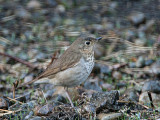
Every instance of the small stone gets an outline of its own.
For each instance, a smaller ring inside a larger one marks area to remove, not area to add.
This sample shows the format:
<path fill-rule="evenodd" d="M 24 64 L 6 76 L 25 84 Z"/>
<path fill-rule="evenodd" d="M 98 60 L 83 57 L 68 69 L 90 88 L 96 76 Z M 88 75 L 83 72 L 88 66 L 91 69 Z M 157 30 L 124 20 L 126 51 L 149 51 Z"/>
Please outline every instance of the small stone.
<path fill-rule="evenodd" d="M 157 61 L 151 65 L 150 70 L 149 68 L 149 73 L 159 75 L 160 73 L 160 60 Z"/>
<path fill-rule="evenodd" d="M 45 98 L 47 99 L 51 99 L 53 95 L 53 94 L 55 91 L 53 88 L 52 90 L 48 90 L 44 95 Z"/>
<path fill-rule="evenodd" d="M 28 19 L 32 16 L 31 15 L 28 11 L 21 7 L 19 8 L 15 11 L 15 14 L 16 16 L 21 18 Z"/>
<path fill-rule="evenodd" d="M 106 74 L 110 74 L 111 72 L 111 70 L 109 66 L 100 64 L 96 64 L 98 65 L 96 66 L 100 68 L 100 73 Z"/>
<path fill-rule="evenodd" d="M 26 83 L 32 80 L 33 80 L 33 74 L 31 74 L 27 76 L 24 78 L 24 83 Z"/>
<path fill-rule="evenodd" d="M 136 62 L 136 67 L 143 67 L 144 65 L 145 60 L 144 59 L 141 55 Z"/>
<path fill-rule="evenodd" d="M 148 93 L 147 92 L 143 92 L 140 96 L 139 98 L 139 102 L 145 103 L 146 105 L 146 103 L 150 103 L 149 96 L 148 98 Z M 160 104 L 160 94 L 152 93 L 151 93 L 153 104 L 156 103 L 156 105 Z"/>
<path fill-rule="evenodd" d="M 65 11 L 65 7 L 62 5 L 58 5 L 56 9 L 58 13 L 59 12 L 60 13 L 64 13 Z"/>
<path fill-rule="evenodd" d="M 39 9 L 41 6 L 40 2 L 36 0 L 30 0 L 32 1 L 28 2 L 27 7 L 30 9 Z"/>
<path fill-rule="evenodd" d="M 24 34 L 27 39 L 33 39 L 34 37 L 33 36 L 33 32 L 29 31 L 25 31 Z"/>
<path fill-rule="evenodd" d="M 7 35 L 11 32 L 9 30 L 4 28 L 3 30 L 2 28 L 2 33 L 5 35 Z"/>
<path fill-rule="evenodd" d="M 89 113 L 95 113 L 96 112 L 95 107 L 91 104 L 89 105 L 85 105 L 83 106 L 86 112 L 87 111 Z"/>
<path fill-rule="evenodd" d="M 47 4 L 50 6 L 55 7 L 57 4 L 56 0 L 47 0 Z"/>
<path fill-rule="evenodd" d="M 84 84 L 84 88 L 87 89 L 91 89 L 97 91 L 102 91 L 102 89 L 99 84 L 98 79 L 98 78 L 93 79 L 91 78 L 90 78 L 87 80 L 86 81 Z"/>
<path fill-rule="evenodd" d="M 46 54 L 42 53 L 38 53 L 35 57 L 34 55 L 35 59 L 36 59 L 40 60 L 46 58 Z"/>
<path fill-rule="evenodd" d="M 116 110 L 119 109 L 118 106 L 114 106 L 117 100 L 119 100 L 119 92 L 117 91 L 111 91 L 109 92 L 103 92 L 105 93 L 101 92 L 97 92 L 93 93 L 90 99 L 90 103 L 92 103 L 96 108 L 97 109 L 104 108 L 102 107 L 107 106 L 108 109 Z"/>
<path fill-rule="evenodd" d="M 108 22 L 105 24 L 103 25 L 105 26 L 107 30 L 113 30 L 114 26 L 114 24 L 110 22 Z"/>
<path fill-rule="evenodd" d="M 120 72 L 116 71 L 115 70 L 112 74 L 113 78 L 117 80 L 123 79 L 122 78 L 122 74 Z"/>
<path fill-rule="evenodd" d="M 142 88 L 143 93 L 145 91 L 149 91 L 155 93 L 160 93 L 160 81 L 156 80 L 158 81 L 155 80 L 151 80 L 153 81 L 149 81 L 145 82 Z"/>
<path fill-rule="evenodd" d="M 98 119 L 101 120 L 113 120 L 118 119 L 122 116 L 124 115 L 121 113 L 106 113 L 108 114 L 104 113 L 100 113 L 98 116 Z"/>
<path fill-rule="evenodd" d="M 137 26 L 144 22 L 145 21 L 145 17 L 144 13 L 139 12 L 135 12 L 131 14 L 128 18 L 133 25 Z"/>
<path fill-rule="evenodd" d="M 119 89 L 125 87 L 127 87 L 127 84 L 122 82 L 120 82 L 116 84 L 116 88 Z"/>
<path fill-rule="evenodd" d="M 136 67 L 136 63 L 134 62 L 129 62 L 129 67 L 131 68 L 135 68 Z"/>
<path fill-rule="evenodd" d="M 64 22 L 65 25 L 73 25 L 77 22 L 72 19 L 66 19 Z"/>
<path fill-rule="evenodd" d="M 147 66 L 151 65 L 154 61 L 151 59 L 145 61 L 145 65 Z"/>
<path fill-rule="evenodd" d="M 37 103 L 35 101 L 31 101 L 27 103 L 28 107 L 33 108 Z"/>
<path fill-rule="evenodd" d="M 24 117 L 26 118 L 23 119 L 28 120 L 30 117 L 31 119 L 31 115 L 32 117 L 34 113 L 32 112 L 34 111 L 30 111 L 28 115 Z"/>
<path fill-rule="evenodd" d="M 135 38 L 136 35 L 135 32 L 131 31 L 132 30 L 129 30 L 125 31 L 124 35 L 125 39 L 129 40 L 133 40 L 131 39 Z"/>
<path fill-rule="evenodd" d="M 146 40 L 142 39 L 135 39 L 135 44 L 140 46 L 144 46 L 146 44 Z"/>
<path fill-rule="evenodd" d="M 146 33 L 145 33 L 141 31 L 140 31 L 136 34 L 138 34 L 138 38 L 143 40 L 146 39 Z"/>
<path fill-rule="evenodd" d="M 35 116 L 30 119 L 31 120 L 42 120 L 42 118 L 38 116 Z"/>
<path fill-rule="evenodd" d="M 18 53 L 18 57 L 24 60 L 28 60 L 28 56 L 25 52 L 21 51 L 23 52 Z"/>
<path fill-rule="evenodd" d="M 139 99 L 138 95 L 137 95 L 135 90 L 133 90 L 129 92 L 129 99 L 130 101 L 134 101 L 138 102 L 138 98 Z"/>
<path fill-rule="evenodd" d="M 0 84 L 0 90 L 3 90 L 4 89 L 4 85 Z"/>
<path fill-rule="evenodd" d="M 34 111 L 35 115 L 44 116 L 48 115 L 52 110 L 53 108 L 51 105 L 47 104 L 43 106 L 36 106 L 34 109 Z"/>
<path fill-rule="evenodd" d="M 147 21 L 148 22 L 144 25 L 140 26 L 141 27 L 137 30 L 144 32 L 152 32 L 154 28 L 153 25 L 154 27 L 155 21 L 154 20 L 151 20 Z"/>
<path fill-rule="evenodd" d="M 118 5 L 117 2 L 111 2 L 109 5 L 109 9 L 114 10 L 116 9 Z"/>
<path fill-rule="evenodd" d="M 52 97 L 54 104 L 55 105 L 59 105 L 63 103 L 63 104 L 66 103 L 67 103 L 67 102 L 66 98 L 61 95 L 57 94 Z"/>
<path fill-rule="evenodd" d="M 115 88 L 114 87 L 112 84 L 110 84 L 106 83 L 102 83 L 102 88 L 108 91 L 109 91 Z"/>
<path fill-rule="evenodd" d="M 7 109 L 8 107 L 7 102 L 4 98 L 0 98 L 0 109 Z"/>
<path fill-rule="evenodd" d="M 99 24 L 93 24 L 92 27 L 92 29 L 97 30 L 101 30 L 105 27 L 103 25 Z"/>

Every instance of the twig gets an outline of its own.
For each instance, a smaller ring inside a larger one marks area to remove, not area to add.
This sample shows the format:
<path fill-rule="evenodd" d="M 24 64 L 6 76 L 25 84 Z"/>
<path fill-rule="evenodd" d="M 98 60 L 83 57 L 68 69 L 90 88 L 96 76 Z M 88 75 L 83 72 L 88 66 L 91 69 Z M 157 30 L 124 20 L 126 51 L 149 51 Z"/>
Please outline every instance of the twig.
<path fill-rule="evenodd" d="M 15 111 L 12 111 L 0 109 L 0 111 L 4 112 L 8 112 L 6 113 L 0 113 L 0 117 L 1 117 L 8 114 L 15 114 L 17 112 L 21 111 L 23 109 L 19 109 Z"/>
<path fill-rule="evenodd" d="M 28 62 L 14 56 L 12 56 L 8 54 L 0 52 L 0 55 L 11 58 L 12 59 L 21 63 L 27 66 L 28 67 L 32 68 L 33 69 L 37 68 L 37 67 Z"/>
<path fill-rule="evenodd" d="M 0 111 L 5 112 L 13 112 L 9 110 L 0 109 Z"/>
<path fill-rule="evenodd" d="M 4 96 L 2 97 L 9 99 L 11 101 L 17 102 L 21 104 L 22 104 L 24 103 L 19 101 L 15 99 L 14 99 Z"/>
<path fill-rule="evenodd" d="M 155 106 L 154 106 L 151 94 L 151 92 L 147 91 L 150 102 L 152 108 L 155 108 Z"/>
<path fill-rule="evenodd" d="M 118 103 L 127 103 L 138 104 L 142 106 L 147 109 L 149 109 L 149 107 L 137 102 L 137 103 L 130 101 L 128 101 L 118 100 Z"/>
<path fill-rule="evenodd" d="M 56 57 L 58 53 L 58 51 L 55 51 L 51 60 L 51 61 L 47 66 L 47 68 L 52 64 L 55 59 L 58 59 Z"/>
<path fill-rule="evenodd" d="M 13 97 L 15 100 L 15 89 L 17 88 L 19 81 L 17 79 L 13 84 L 12 91 L 13 89 Z"/>

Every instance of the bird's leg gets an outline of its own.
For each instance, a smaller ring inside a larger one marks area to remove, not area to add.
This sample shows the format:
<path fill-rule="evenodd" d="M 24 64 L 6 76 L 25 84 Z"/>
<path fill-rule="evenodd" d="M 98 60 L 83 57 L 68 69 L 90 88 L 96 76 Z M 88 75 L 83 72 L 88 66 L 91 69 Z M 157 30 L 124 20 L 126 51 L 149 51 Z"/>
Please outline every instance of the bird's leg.
<path fill-rule="evenodd" d="M 42 89 L 41 89 L 43 96 L 46 102 L 47 104 L 48 102 L 46 98 Z"/>
<path fill-rule="evenodd" d="M 44 98 L 46 103 L 48 103 L 48 102 L 45 96 L 44 97 L 44 93 L 42 89 L 38 89 L 42 92 L 43 98 Z"/>
<path fill-rule="evenodd" d="M 74 108 L 73 102 L 72 101 L 70 97 L 68 92 L 68 88 L 67 87 L 63 88 L 65 89 L 67 97 L 72 107 Z"/>

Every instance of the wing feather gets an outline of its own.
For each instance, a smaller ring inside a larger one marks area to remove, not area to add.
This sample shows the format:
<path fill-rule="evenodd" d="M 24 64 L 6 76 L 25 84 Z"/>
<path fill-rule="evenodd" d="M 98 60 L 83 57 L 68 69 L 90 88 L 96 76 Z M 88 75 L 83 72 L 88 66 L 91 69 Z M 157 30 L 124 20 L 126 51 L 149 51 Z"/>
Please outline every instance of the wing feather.
<path fill-rule="evenodd" d="M 57 73 L 61 71 L 65 70 L 72 67 L 80 60 L 82 56 L 80 52 L 75 51 L 71 49 L 67 49 L 61 57 L 60 55 L 60 58 L 53 62 L 43 73 L 31 81 L 30 81 L 26 83 L 24 83 L 18 87 L 20 87 L 25 86 L 34 82 L 42 78 L 43 78 L 47 77 L 52 76 Z"/>

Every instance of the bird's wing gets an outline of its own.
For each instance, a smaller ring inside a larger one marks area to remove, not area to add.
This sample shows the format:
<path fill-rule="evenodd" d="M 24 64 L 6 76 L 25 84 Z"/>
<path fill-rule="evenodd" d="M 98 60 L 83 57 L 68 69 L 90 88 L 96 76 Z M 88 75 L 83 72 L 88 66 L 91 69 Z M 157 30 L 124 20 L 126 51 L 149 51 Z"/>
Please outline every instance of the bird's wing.
<path fill-rule="evenodd" d="M 61 57 L 60 55 L 60 58 L 53 62 L 43 73 L 31 81 L 24 83 L 17 88 L 25 86 L 34 82 L 42 78 L 48 77 L 55 74 L 59 72 L 68 69 L 66 68 L 70 68 L 74 66 L 81 58 L 81 54 L 73 51 L 68 50 L 67 49 Z"/>
<path fill-rule="evenodd" d="M 67 68 L 71 68 L 72 67 L 80 60 L 81 56 L 81 54 L 77 54 L 76 52 L 68 52 L 67 56 L 64 54 L 52 64 L 48 67 L 46 71 L 39 76 L 39 78 L 43 78 L 48 77 L 51 75 L 56 74 L 56 73 L 67 69 Z"/>

